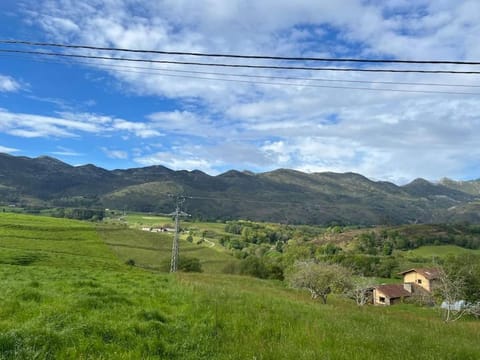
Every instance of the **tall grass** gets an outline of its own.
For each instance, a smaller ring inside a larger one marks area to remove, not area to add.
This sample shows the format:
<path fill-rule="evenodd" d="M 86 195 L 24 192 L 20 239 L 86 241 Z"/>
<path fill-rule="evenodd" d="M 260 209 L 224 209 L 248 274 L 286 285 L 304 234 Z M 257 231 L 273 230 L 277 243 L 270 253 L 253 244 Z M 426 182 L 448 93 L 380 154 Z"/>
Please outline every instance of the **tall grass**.
<path fill-rule="evenodd" d="M 403 305 L 388 307 L 358 307 L 346 299 L 332 296 L 327 306 L 312 302 L 305 293 L 287 288 L 280 282 L 211 273 L 169 275 L 123 265 L 123 259 L 116 258 L 102 240 L 113 242 L 121 241 L 118 235 L 123 231 L 127 239 L 132 233 L 119 229 L 118 234 L 100 229 L 100 236 L 90 223 L 15 215 L 7 217 L 0 215 L 0 359 L 476 359 L 480 358 L 480 323 L 474 319 L 445 325 L 435 309 Z M 61 240 L 60 227 L 68 240 Z M 17 224 L 15 232 L 10 231 Z"/>

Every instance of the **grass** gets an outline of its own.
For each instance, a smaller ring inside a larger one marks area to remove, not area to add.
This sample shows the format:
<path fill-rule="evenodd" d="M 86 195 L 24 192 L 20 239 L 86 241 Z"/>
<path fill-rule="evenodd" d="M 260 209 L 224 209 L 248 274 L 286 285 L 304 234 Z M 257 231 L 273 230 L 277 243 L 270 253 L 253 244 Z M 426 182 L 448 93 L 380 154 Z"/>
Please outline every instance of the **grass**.
<path fill-rule="evenodd" d="M 458 255 L 470 253 L 471 254 L 480 254 L 480 250 L 468 249 L 453 245 L 442 245 L 438 246 L 423 246 L 413 250 L 407 251 L 406 254 L 407 256 L 420 257 L 444 257 L 450 255 Z"/>
<path fill-rule="evenodd" d="M 104 241 L 121 260 L 126 261 L 132 258 L 138 266 L 158 270 L 170 261 L 173 236 L 173 233 L 155 233 L 116 226 L 99 226 L 98 231 L 101 237 Z M 181 256 L 200 259 L 203 271 L 211 273 L 221 273 L 225 266 L 231 263 L 238 262 L 238 260 L 226 253 L 224 248 L 217 245 L 211 248 L 208 243 L 194 244 L 185 240 L 186 235 L 182 235 L 179 243 Z"/>
<path fill-rule="evenodd" d="M 389 307 L 358 307 L 348 300 L 331 295 L 327 306 L 312 302 L 305 292 L 290 289 L 280 282 L 219 274 L 214 271 L 197 274 L 178 273 L 174 275 L 145 270 L 125 265 L 105 242 L 139 243 L 158 246 L 156 253 L 170 252 L 170 246 L 160 247 L 156 235 L 113 226 L 95 228 L 94 224 L 30 216 L 0 214 L 0 359 L 296 359 L 479 359 L 480 323 L 471 319 L 445 325 L 435 309 L 404 305 Z M 223 254 L 214 252 L 210 256 Z"/>

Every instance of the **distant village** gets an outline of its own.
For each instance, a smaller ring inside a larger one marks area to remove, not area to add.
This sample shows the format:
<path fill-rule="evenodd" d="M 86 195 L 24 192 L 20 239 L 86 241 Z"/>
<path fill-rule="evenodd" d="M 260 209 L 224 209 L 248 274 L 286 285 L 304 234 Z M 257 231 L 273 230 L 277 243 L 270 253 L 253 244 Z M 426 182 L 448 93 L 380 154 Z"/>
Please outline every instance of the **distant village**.
<path fill-rule="evenodd" d="M 175 228 L 165 227 L 142 227 L 141 230 L 143 231 L 159 233 L 160 232 L 175 232 Z"/>

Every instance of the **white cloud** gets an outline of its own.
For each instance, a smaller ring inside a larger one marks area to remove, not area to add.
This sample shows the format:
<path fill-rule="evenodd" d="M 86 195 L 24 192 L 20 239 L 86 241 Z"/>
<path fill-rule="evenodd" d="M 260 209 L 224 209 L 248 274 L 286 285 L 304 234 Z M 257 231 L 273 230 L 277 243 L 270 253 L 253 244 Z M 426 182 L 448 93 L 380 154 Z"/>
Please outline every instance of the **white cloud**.
<path fill-rule="evenodd" d="M 8 153 L 17 152 L 20 150 L 13 148 L 0 145 L 0 153 Z"/>
<path fill-rule="evenodd" d="M 0 111 L 0 128 L 11 134 L 30 137 L 37 133 L 58 136 L 72 136 L 81 132 L 122 132 L 124 136 L 151 138 L 163 135 L 188 137 L 188 149 L 181 152 L 170 150 L 134 158 L 141 165 L 164 163 L 174 168 L 199 168 L 212 171 L 224 166 L 250 166 L 266 169 L 281 166 L 313 171 L 325 170 L 361 172 L 370 177 L 393 180 L 421 176 L 432 178 L 444 176 L 461 177 L 464 171 L 480 153 L 480 144 L 475 135 L 480 127 L 480 106 L 476 95 L 427 94 L 312 87 L 302 85 L 361 87 L 372 89 L 392 89 L 479 92 L 470 88 L 330 82 L 325 80 L 445 83 L 478 85 L 475 77 L 407 74 L 357 74 L 304 72 L 296 75 L 311 81 L 282 80 L 298 86 L 286 86 L 213 81 L 177 76 L 220 77 L 211 75 L 163 72 L 155 76 L 158 66 L 141 65 L 147 69 L 128 70 L 116 68 L 103 69 L 120 82 L 125 90 L 140 95 L 154 95 L 179 101 L 183 104 L 178 110 L 154 112 L 144 121 L 133 121 L 92 114 L 60 114 L 61 119 L 34 126 L 34 118 L 16 117 L 17 126 L 5 122 Z M 480 2 L 474 0 L 452 1 L 421 0 L 365 1 L 358 0 L 328 1 L 298 0 L 294 2 L 222 0 L 171 0 L 148 2 L 132 0 L 86 1 L 81 4 L 72 0 L 53 0 L 30 4 L 30 21 L 36 21 L 53 40 L 104 46 L 151 49 L 259 54 L 366 57 L 414 59 L 480 59 Z M 280 76 L 284 72 L 232 70 L 236 74 Z M 205 71 L 204 67 L 162 66 L 161 69 Z M 82 122 L 75 125 L 61 121 Z"/>
<path fill-rule="evenodd" d="M 14 92 L 19 91 L 21 87 L 20 83 L 16 81 L 16 80 L 9 76 L 3 75 L 0 74 L 0 92 Z"/>
<path fill-rule="evenodd" d="M 148 138 L 162 135 L 159 131 L 155 130 L 154 126 L 146 122 L 133 122 L 109 116 L 87 113 L 58 112 L 58 117 L 21 113 L 16 113 L 0 108 L 0 131 L 16 136 L 29 138 L 42 137 L 78 137 L 83 133 L 87 133 L 102 136 L 121 133 L 131 134 L 140 138 Z"/>
<path fill-rule="evenodd" d="M 85 155 L 85 154 L 78 152 L 69 148 L 68 148 L 61 146 L 57 146 L 57 150 L 56 151 L 52 151 L 51 154 L 58 156 L 63 156 L 74 157 L 81 156 Z"/>
<path fill-rule="evenodd" d="M 172 152 L 158 152 L 150 155 L 133 159 L 139 164 L 145 166 L 158 165 L 160 164 L 175 170 L 200 170 L 213 175 L 218 173 L 211 161 L 199 157 L 192 154 L 180 154 Z"/>
<path fill-rule="evenodd" d="M 120 119 L 115 119 L 112 125 L 113 129 L 121 131 L 125 131 L 130 132 L 141 138 L 147 138 L 161 136 L 162 134 L 158 131 L 153 128 L 150 124 L 139 122 L 133 122 Z"/>
<path fill-rule="evenodd" d="M 85 132 L 96 133 L 101 129 L 97 124 L 88 122 L 72 120 L 68 119 L 37 115 L 20 113 L 14 113 L 4 110 L 0 110 L 0 130 L 9 134 L 27 138 L 40 137 L 75 137 L 77 132 Z"/>
<path fill-rule="evenodd" d="M 109 158 L 114 159 L 120 159 L 125 160 L 123 159 L 128 159 L 128 153 L 125 151 L 119 150 L 115 150 L 109 149 L 105 147 L 101 147 L 101 149 Z"/>

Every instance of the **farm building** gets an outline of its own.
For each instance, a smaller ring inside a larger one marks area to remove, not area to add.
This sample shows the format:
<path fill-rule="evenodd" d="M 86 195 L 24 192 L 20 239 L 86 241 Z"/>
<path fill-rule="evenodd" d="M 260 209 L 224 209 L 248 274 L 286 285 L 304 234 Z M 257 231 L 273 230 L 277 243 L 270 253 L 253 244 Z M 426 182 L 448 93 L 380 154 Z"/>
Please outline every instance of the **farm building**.
<path fill-rule="evenodd" d="M 400 273 L 404 277 L 403 284 L 389 284 L 376 286 L 373 291 L 373 303 L 376 305 L 391 305 L 400 302 L 414 294 L 418 295 L 429 296 L 435 286 L 435 284 L 439 277 L 439 270 L 435 268 L 420 268 L 416 269 L 410 269 Z"/>
<path fill-rule="evenodd" d="M 420 268 L 418 269 L 411 269 L 400 273 L 404 278 L 404 283 L 414 284 L 414 287 L 420 287 L 429 292 L 433 290 L 436 281 L 438 281 L 439 275 L 439 270 L 435 268 Z"/>
<path fill-rule="evenodd" d="M 406 289 L 412 289 L 407 286 L 407 288 L 404 287 L 404 284 L 386 284 L 384 285 L 380 285 L 375 287 L 373 291 L 373 300 L 375 305 L 392 305 L 396 303 L 402 302 L 404 298 L 412 296 L 410 291 Z"/>

